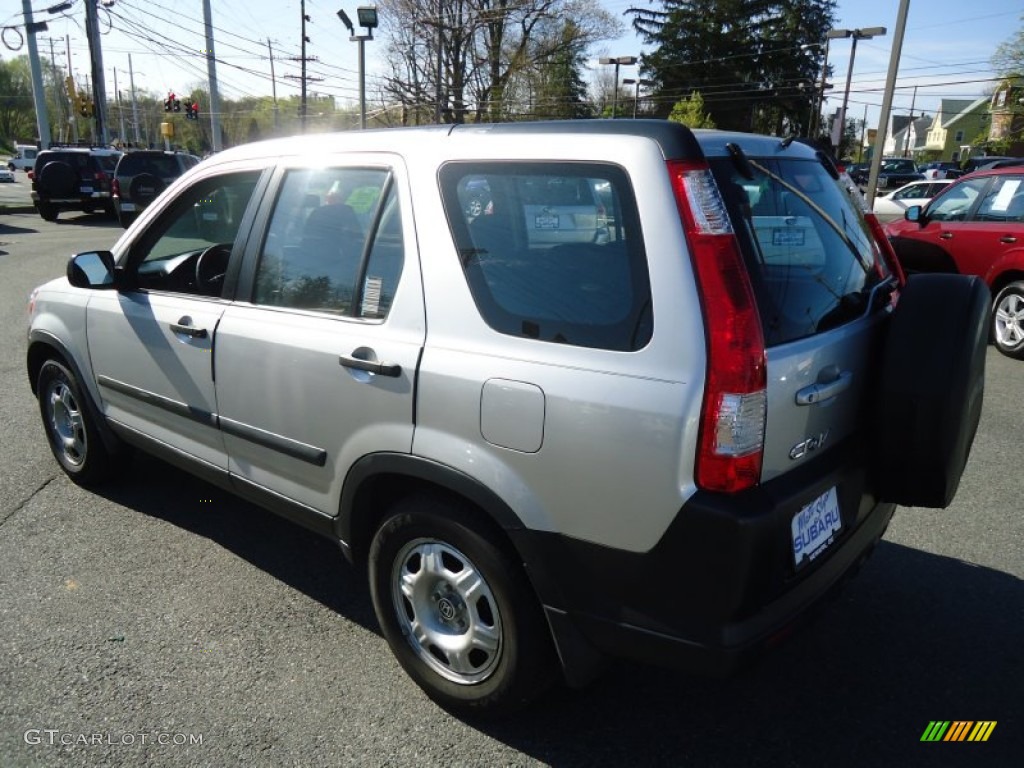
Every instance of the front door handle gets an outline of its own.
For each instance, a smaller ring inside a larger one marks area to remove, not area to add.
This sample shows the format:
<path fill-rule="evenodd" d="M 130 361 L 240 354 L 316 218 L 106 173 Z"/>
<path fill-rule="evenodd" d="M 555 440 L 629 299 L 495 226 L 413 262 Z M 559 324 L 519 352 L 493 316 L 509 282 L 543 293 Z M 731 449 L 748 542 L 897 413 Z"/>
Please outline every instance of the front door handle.
<path fill-rule="evenodd" d="M 355 351 L 351 356 L 345 355 L 339 356 L 339 364 L 344 367 L 365 371 L 379 375 L 398 378 L 403 371 L 399 364 L 383 362 L 364 358 L 372 356 L 372 351 L 362 348 Z"/>
<path fill-rule="evenodd" d="M 939 235 L 939 238 L 945 240 L 949 240 L 953 238 L 953 234 L 950 232 L 944 232 Z"/>
<path fill-rule="evenodd" d="M 831 399 L 847 389 L 852 381 L 852 372 L 846 371 L 839 373 L 834 380 L 827 382 L 818 382 L 796 391 L 796 404 L 803 406 L 811 405 Z"/>
<path fill-rule="evenodd" d="M 1000 238 L 1000 242 L 1006 244 L 1012 244 L 1017 242 L 1017 238 L 1011 235 L 1007 235 Z"/>
<path fill-rule="evenodd" d="M 207 338 L 208 334 L 207 329 L 195 327 L 191 323 L 191 318 L 186 316 L 179 319 L 178 323 L 170 323 L 171 332 L 188 336 L 192 338 L 201 339 Z"/>

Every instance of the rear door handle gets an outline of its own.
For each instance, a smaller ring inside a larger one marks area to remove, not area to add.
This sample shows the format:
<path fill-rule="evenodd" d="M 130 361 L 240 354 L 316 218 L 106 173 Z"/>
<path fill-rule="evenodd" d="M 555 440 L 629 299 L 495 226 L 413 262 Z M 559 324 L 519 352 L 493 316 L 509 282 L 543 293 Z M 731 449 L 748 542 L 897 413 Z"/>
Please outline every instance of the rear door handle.
<path fill-rule="evenodd" d="M 1006 244 L 1012 244 L 1017 242 L 1017 238 L 1011 235 L 1007 235 L 1000 238 L 1000 242 Z"/>
<path fill-rule="evenodd" d="M 355 351 L 352 356 L 343 355 L 339 356 L 339 364 L 344 367 L 365 371 L 379 375 L 398 378 L 401 374 L 402 370 L 401 365 L 393 363 L 381 362 L 374 360 L 363 359 L 363 355 L 367 355 L 366 351 L 361 349 Z"/>
<path fill-rule="evenodd" d="M 939 238 L 945 240 L 949 240 L 953 238 L 953 234 L 949 232 L 944 232 L 939 235 Z"/>
<path fill-rule="evenodd" d="M 796 404 L 803 406 L 811 405 L 831 399 L 845 390 L 850 386 L 853 377 L 852 372 L 846 371 L 840 373 L 834 380 L 824 383 L 820 382 L 804 387 L 796 392 Z"/>
<path fill-rule="evenodd" d="M 187 317 L 183 317 L 176 323 L 169 324 L 171 329 L 174 333 L 188 336 L 192 338 L 203 339 L 207 338 L 209 332 L 204 328 L 197 328 L 191 324 L 191 319 Z"/>

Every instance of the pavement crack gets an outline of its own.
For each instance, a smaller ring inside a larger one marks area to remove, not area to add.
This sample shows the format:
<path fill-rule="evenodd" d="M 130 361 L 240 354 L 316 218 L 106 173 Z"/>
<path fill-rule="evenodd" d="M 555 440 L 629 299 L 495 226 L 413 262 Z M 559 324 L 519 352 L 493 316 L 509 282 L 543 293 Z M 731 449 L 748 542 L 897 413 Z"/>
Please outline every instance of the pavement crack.
<path fill-rule="evenodd" d="M 32 501 L 35 497 L 49 486 L 53 482 L 59 477 L 56 473 L 48 478 L 43 482 L 7 514 L 0 520 L 0 528 L 16 514 Z"/>

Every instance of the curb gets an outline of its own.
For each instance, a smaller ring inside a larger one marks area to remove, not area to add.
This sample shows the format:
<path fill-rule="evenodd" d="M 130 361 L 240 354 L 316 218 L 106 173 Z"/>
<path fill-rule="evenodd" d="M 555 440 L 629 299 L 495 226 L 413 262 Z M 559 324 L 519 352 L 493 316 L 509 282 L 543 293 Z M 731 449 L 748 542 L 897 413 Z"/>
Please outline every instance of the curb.
<path fill-rule="evenodd" d="M 30 204 L 6 204 L 0 203 L 0 214 L 31 213 L 35 213 L 36 211 L 35 207 Z"/>

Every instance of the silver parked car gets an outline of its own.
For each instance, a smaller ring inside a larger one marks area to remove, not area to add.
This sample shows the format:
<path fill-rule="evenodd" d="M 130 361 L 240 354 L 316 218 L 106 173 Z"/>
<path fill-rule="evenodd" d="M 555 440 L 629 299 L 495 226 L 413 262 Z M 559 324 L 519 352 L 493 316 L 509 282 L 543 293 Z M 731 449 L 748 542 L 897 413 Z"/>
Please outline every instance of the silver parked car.
<path fill-rule="evenodd" d="M 380 628 L 402 666 L 429 695 L 447 707 L 497 711 L 521 705 L 559 679 L 583 686 L 611 655 L 705 671 L 727 671 L 771 644 L 862 563 L 884 533 L 897 503 L 945 507 L 955 494 L 982 407 L 988 295 L 980 279 L 925 275 L 905 282 L 876 223 L 864 218 L 831 161 L 803 145 L 768 137 L 694 130 L 666 121 L 575 121 L 358 132 L 255 143 L 223 152 L 174 181 L 110 250 L 79 253 L 65 275 L 36 289 L 30 300 L 27 369 L 54 457 L 73 481 L 88 486 L 127 472 L 130 446 L 153 453 L 331 538 L 366 573 Z"/>

